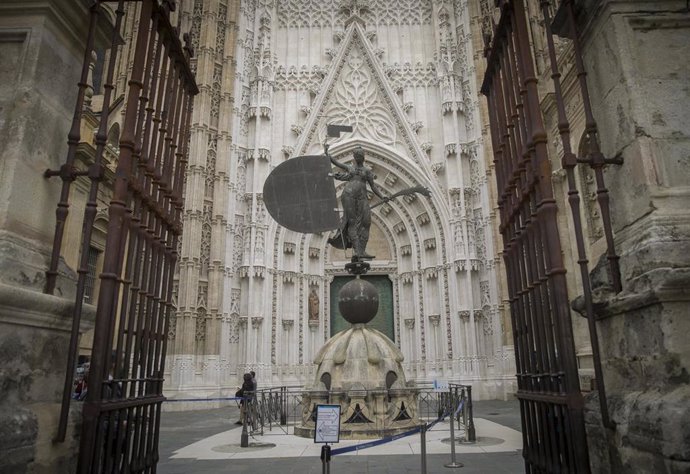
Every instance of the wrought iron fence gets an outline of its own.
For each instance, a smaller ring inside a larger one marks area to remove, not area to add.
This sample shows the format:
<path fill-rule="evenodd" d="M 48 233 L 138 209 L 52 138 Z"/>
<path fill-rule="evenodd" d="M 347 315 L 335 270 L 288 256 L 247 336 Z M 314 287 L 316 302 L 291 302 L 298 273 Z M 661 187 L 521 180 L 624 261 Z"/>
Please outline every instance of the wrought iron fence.
<path fill-rule="evenodd" d="M 57 220 L 52 262 L 47 274 L 47 292 L 53 291 L 69 205 L 70 186 L 77 176 L 86 175 L 91 181 L 82 234 L 82 247 L 76 300 L 58 441 L 64 441 L 83 300 L 88 270 L 88 251 L 96 212 L 98 188 L 104 173 L 102 162 L 115 69 L 121 38 L 122 19 L 127 3 L 136 17 L 137 31 L 132 48 L 134 55 L 126 93 L 124 118 L 111 199 L 108 210 L 108 224 L 89 375 L 89 385 L 83 412 L 78 469 L 79 473 L 122 472 L 154 472 L 158 459 L 158 437 L 167 336 L 172 303 L 173 277 L 178 239 L 181 233 L 182 187 L 187 160 L 188 135 L 194 94 L 199 93 L 188 63 L 192 51 L 180 42 L 178 30 L 170 24 L 170 12 L 176 8 L 173 0 L 118 1 L 108 63 L 104 79 L 103 111 L 100 115 L 94 162 L 86 172 L 77 171 L 74 165 L 90 60 L 93 49 L 96 25 L 103 12 L 103 0 L 94 0 L 91 7 L 90 24 L 77 103 L 68 142 L 68 157 L 60 170 L 46 172 L 46 176 L 61 176 L 63 187 L 56 214 Z"/>
<path fill-rule="evenodd" d="M 267 431 L 279 430 L 284 434 L 290 434 L 290 427 L 302 422 L 305 413 L 314 413 L 314 407 L 305 405 L 303 397 L 305 390 L 302 386 L 281 386 L 257 390 L 254 394 L 248 394 L 248 405 L 246 422 L 249 428 L 262 435 Z M 456 420 L 465 427 L 465 440 L 472 442 L 476 441 L 476 435 L 473 418 L 471 386 L 454 383 L 449 383 L 449 391 L 435 391 L 430 384 L 420 384 L 412 388 L 418 392 L 418 415 L 421 420 L 428 421 L 455 414 L 456 408 L 462 404 L 462 410 L 456 414 Z M 329 399 L 337 392 L 323 390 L 323 399 Z"/>
<path fill-rule="evenodd" d="M 592 304 L 592 295 L 580 214 L 580 199 L 573 169 L 579 164 L 587 164 L 594 169 L 597 185 L 597 195 L 606 237 L 611 287 L 620 292 L 621 284 L 609 216 L 608 193 L 603 182 L 603 166 L 616 160 L 606 160 L 598 149 L 597 125 L 592 114 L 578 39 L 572 0 L 561 1 L 556 15 L 561 34 L 573 41 L 576 73 L 585 117 L 585 156 L 577 157 L 570 148 L 570 130 L 560 80 L 561 75 L 554 45 L 550 1 L 533 1 L 541 7 L 543 31 L 529 31 L 526 0 L 497 0 L 501 18 L 487 41 L 487 68 L 481 91 L 488 99 L 492 143 L 499 196 L 498 200 L 509 293 L 523 431 L 523 452 L 527 472 L 590 472 L 584 428 L 583 406 L 574 347 L 570 309 L 557 217 L 557 208 L 551 180 L 551 162 L 548 155 L 547 135 L 542 116 L 531 34 L 545 35 L 558 116 L 558 129 L 564 154 L 562 160 L 568 183 L 568 199 L 571 209 L 598 386 L 604 423 L 609 424 Z"/>

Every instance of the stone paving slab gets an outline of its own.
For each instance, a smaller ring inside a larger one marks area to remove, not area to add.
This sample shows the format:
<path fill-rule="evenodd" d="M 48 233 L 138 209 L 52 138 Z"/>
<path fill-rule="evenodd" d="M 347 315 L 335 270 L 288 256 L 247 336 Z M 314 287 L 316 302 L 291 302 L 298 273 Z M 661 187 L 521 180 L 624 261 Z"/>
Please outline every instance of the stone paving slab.
<path fill-rule="evenodd" d="M 175 451 L 171 457 L 173 459 L 194 459 L 198 460 L 248 458 L 279 458 L 283 457 L 320 456 L 321 445 L 315 444 L 313 440 L 283 433 L 279 428 L 271 432 L 265 431 L 263 436 L 255 433 L 249 440 L 264 445 L 262 449 L 228 449 L 234 446 L 240 447 L 241 428 L 234 428 L 195 442 Z M 522 438 L 519 432 L 485 419 L 475 418 L 475 427 L 480 436 L 477 443 L 465 444 L 456 442 L 456 453 L 515 452 L 522 448 Z M 367 456 L 386 455 L 421 454 L 421 438 L 418 433 L 391 442 L 363 450 L 342 454 L 346 456 L 367 455 Z M 450 453 L 450 444 L 441 441 L 450 437 L 449 422 L 437 423 L 432 430 L 427 432 L 427 454 Z M 339 448 L 353 446 L 367 441 L 344 440 L 333 447 Z M 499 442 L 482 443 L 482 437 L 493 438 Z M 456 437 L 462 436 L 462 431 L 456 431 Z"/>
<path fill-rule="evenodd" d="M 234 425 L 239 413 L 235 406 L 199 411 L 162 413 L 159 473 L 266 473 L 270 474 L 295 473 L 322 473 L 319 457 L 320 445 L 315 445 L 312 440 L 281 434 L 276 427 L 273 432 L 265 431 L 263 436 L 250 437 L 250 443 L 269 443 L 276 447 L 239 448 L 241 427 Z M 478 442 L 474 444 L 456 443 L 457 460 L 465 464 L 461 469 L 444 468 L 444 464 L 450 463 L 449 423 L 439 423 L 427 436 L 427 472 L 490 473 L 524 473 L 524 463 L 521 455 L 522 439 L 519 430 L 519 409 L 516 402 L 489 401 L 475 403 L 475 420 Z M 420 434 L 357 452 L 334 456 L 331 465 L 331 473 L 421 473 Z M 334 447 L 341 447 L 364 442 L 347 440 Z M 456 439 L 462 435 L 462 431 L 456 431 Z"/>
<path fill-rule="evenodd" d="M 161 474 L 202 474 L 221 473 L 282 474 L 322 474 L 322 465 L 318 457 L 297 457 L 299 458 L 235 459 L 219 461 L 211 461 L 169 460 L 160 464 L 157 472 Z M 503 453 L 485 454 L 465 454 L 455 459 L 465 465 L 461 468 L 453 469 L 444 467 L 450 460 L 450 455 L 427 455 L 427 473 L 488 474 L 524 474 L 524 464 L 520 453 Z M 361 455 L 359 456 L 337 456 L 333 458 L 330 468 L 331 474 L 401 474 L 421 472 L 421 458 L 415 455 L 401 455 L 373 456 Z"/>

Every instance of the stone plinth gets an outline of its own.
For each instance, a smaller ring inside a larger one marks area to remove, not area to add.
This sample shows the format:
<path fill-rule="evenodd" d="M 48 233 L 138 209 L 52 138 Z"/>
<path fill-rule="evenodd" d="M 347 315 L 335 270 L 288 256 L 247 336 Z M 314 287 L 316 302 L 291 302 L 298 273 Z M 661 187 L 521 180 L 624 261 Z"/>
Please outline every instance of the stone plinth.
<path fill-rule="evenodd" d="M 420 424 L 417 414 L 418 390 L 407 384 L 401 363 L 403 359 L 402 353 L 384 334 L 363 324 L 354 324 L 352 327 L 333 336 L 318 353 L 314 361 L 318 366 L 314 383 L 303 392 L 304 410 L 301 425 L 295 428 L 295 435 L 313 438 L 315 421 L 315 406 L 321 404 L 336 404 L 341 406 L 341 439 L 367 439 L 400 433 Z"/>
<path fill-rule="evenodd" d="M 73 302 L 68 300 L 0 283 L 0 353 L 2 357 L 2 368 L 0 372 L 0 465 L 0 472 L 16 473 L 31 472 L 74 472 L 78 442 L 81 403 L 72 401 L 66 442 L 54 444 L 51 439 L 56 435 L 67 359 L 66 347 L 69 343 Z M 92 329 L 96 308 L 87 306 L 83 310 L 82 330 Z"/>

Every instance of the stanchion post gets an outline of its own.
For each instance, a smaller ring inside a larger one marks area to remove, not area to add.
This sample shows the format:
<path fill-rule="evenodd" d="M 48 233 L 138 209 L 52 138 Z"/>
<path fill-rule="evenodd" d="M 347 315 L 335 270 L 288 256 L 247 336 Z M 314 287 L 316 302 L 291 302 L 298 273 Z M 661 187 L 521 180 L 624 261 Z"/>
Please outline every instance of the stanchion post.
<path fill-rule="evenodd" d="M 467 391 L 468 395 L 467 399 L 468 421 L 466 426 L 468 438 L 469 442 L 476 442 L 476 435 L 475 428 L 473 420 L 473 416 L 472 397 L 471 386 L 467 386 Z"/>
<path fill-rule="evenodd" d="M 281 405 L 280 422 L 281 426 L 287 425 L 287 403 L 288 403 L 287 399 L 288 395 L 286 387 L 281 387 Z"/>
<path fill-rule="evenodd" d="M 330 474 L 331 447 L 327 444 L 323 444 L 321 451 L 321 455 L 320 457 L 322 461 L 322 474 Z"/>
<path fill-rule="evenodd" d="M 248 406 L 246 405 L 249 400 L 245 399 L 241 401 L 244 404 L 242 412 L 242 427 L 241 440 L 240 447 L 244 448 L 248 447 L 249 443 L 248 442 L 247 419 Z"/>
<path fill-rule="evenodd" d="M 454 427 L 455 423 L 456 411 L 455 407 L 451 407 L 453 411 L 451 412 L 450 421 L 450 432 L 451 454 L 451 462 L 446 464 L 445 463 L 445 467 L 450 468 L 458 468 L 463 467 L 463 463 L 456 462 L 455 438 Z"/>
<path fill-rule="evenodd" d="M 425 422 L 421 427 L 420 433 L 421 437 L 421 474 L 427 474 L 426 450 L 426 434 L 427 426 Z"/>

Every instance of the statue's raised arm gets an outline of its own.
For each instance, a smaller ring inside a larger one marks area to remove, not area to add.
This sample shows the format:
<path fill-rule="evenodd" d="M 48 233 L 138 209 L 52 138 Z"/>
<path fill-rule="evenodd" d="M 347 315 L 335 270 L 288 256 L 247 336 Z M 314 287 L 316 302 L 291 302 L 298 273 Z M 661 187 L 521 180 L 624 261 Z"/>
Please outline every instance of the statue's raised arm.
<path fill-rule="evenodd" d="M 346 165 L 338 161 L 328 153 L 329 146 L 328 144 L 324 144 L 324 153 L 330 160 L 332 164 L 342 169 L 347 170 L 349 171 L 349 167 Z"/>

